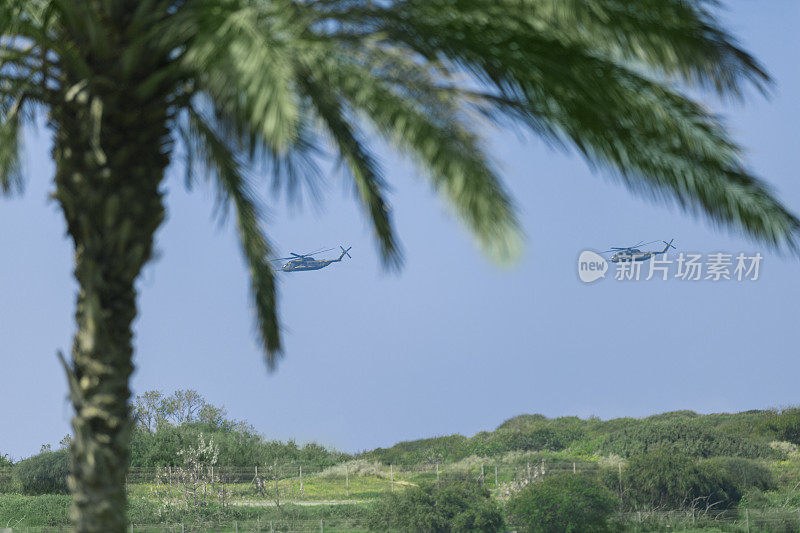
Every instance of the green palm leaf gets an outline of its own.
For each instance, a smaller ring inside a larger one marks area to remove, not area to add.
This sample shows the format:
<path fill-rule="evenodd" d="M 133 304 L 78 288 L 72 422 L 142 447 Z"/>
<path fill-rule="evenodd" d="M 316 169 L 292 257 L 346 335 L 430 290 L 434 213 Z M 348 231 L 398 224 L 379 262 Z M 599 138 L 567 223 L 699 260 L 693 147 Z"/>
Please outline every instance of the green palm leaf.
<path fill-rule="evenodd" d="M 250 273 L 252 298 L 257 318 L 257 328 L 270 370 L 275 367 L 281 348 L 279 322 L 277 316 L 277 292 L 273 269 L 268 259 L 274 255 L 270 246 L 261 229 L 258 203 L 246 176 L 234 152 L 198 112 L 190 109 L 188 113 L 189 133 L 191 141 L 195 149 L 193 153 L 214 176 L 220 199 L 231 203 L 235 210 L 237 226 L 244 256 L 248 264 Z"/>
<path fill-rule="evenodd" d="M 0 110 L 0 190 L 4 195 L 22 191 L 23 183 L 20 165 L 21 141 L 21 108 L 20 100 L 15 101 L 9 106 L 5 106 L 5 99 L 0 99 L 4 103 Z"/>

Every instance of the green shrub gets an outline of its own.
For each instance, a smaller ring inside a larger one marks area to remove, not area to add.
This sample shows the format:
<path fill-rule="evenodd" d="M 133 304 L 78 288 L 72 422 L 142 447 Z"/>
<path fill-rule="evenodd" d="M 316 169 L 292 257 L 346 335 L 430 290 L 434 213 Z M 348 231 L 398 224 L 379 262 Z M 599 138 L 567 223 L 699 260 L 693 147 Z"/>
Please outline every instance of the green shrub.
<path fill-rule="evenodd" d="M 623 472 L 622 484 L 625 503 L 632 507 L 679 509 L 694 507 L 711 508 L 728 508 L 736 505 L 741 498 L 741 490 L 724 463 L 710 461 L 698 462 L 691 457 L 671 448 L 662 448 L 647 454 L 633 457 Z"/>
<path fill-rule="evenodd" d="M 397 493 L 385 494 L 375 507 L 369 523 L 372 530 L 381 531 L 396 529 L 407 531 L 439 533 L 460 532 L 495 532 L 502 531 L 504 522 L 500 508 L 491 498 L 488 490 L 474 482 L 459 481 L 437 484 L 425 484 Z"/>
<path fill-rule="evenodd" d="M 540 482 L 529 485 L 510 499 L 506 507 L 509 520 L 519 531 L 535 533 L 603 532 L 608 530 L 608 521 L 617 506 L 616 497 L 594 478 L 577 474 L 563 474 L 544 479 Z"/>
<path fill-rule="evenodd" d="M 743 458 L 731 457 L 716 457 L 703 462 L 700 464 L 708 468 L 718 468 L 722 470 L 724 474 L 738 489 L 742 493 L 748 489 L 754 488 L 763 491 L 775 490 L 777 485 L 774 473 L 761 463 L 757 461 Z"/>
<path fill-rule="evenodd" d="M 25 531 L 25 527 L 44 527 L 65 526 L 69 524 L 68 511 L 70 500 L 69 496 L 59 495 L 26 496 L 15 494 L 0 495 L 0 527 L 15 526 L 15 531 Z"/>
<path fill-rule="evenodd" d="M 647 453 L 658 448 L 669 447 L 691 457 L 706 458 L 720 456 L 754 458 L 775 458 L 781 454 L 770 447 L 766 441 L 756 440 L 728 433 L 717 427 L 712 426 L 706 418 L 688 418 L 683 415 L 672 418 L 641 421 L 606 435 L 601 445 L 602 454 L 616 454 L 626 458 Z"/>
<path fill-rule="evenodd" d="M 207 437 L 212 436 L 219 449 L 219 465 L 249 467 L 255 465 L 272 464 L 276 462 L 282 465 L 298 463 L 311 470 L 325 468 L 350 459 L 349 455 L 334 451 L 314 443 L 299 446 L 294 442 L 267 441 L 253 430 L 246 427 L 235 427 L 231 429 L 220 429 L 201 422 L 193 422 L 175 426 L 166 424 L 151 432 L 141 427 L 137 427 L 132 437 L 131 446 L 131 467 L 148 467 L 174 465 L 182 463 L 178 451 L 197 441 L 199 435 L 203 433 Z"/>
<path fill-rule="evenodd" d="M 786 441 L 800 445 L 800 408 L 793 407 L 777 412 L 773 412 L 764 420 L 759 425 L 761 430 L 771 432 L 777 440 Z"/>
<path fill-rule="evenodd" d="M 9 467 L 14 465 L 13 460 L 10 458 L 5 454 L 0 454 L 0 467 Z"/>
<path fill-rule="evenodd" d="M 69 473 L 69 453 L 67 449 L 55 451 L 46 451 L 19 462 L 14 468 L 14 478 L 21 492 L 28 495 L 51 494 L 64 494 L 68 492 L 66 479 Z"/>

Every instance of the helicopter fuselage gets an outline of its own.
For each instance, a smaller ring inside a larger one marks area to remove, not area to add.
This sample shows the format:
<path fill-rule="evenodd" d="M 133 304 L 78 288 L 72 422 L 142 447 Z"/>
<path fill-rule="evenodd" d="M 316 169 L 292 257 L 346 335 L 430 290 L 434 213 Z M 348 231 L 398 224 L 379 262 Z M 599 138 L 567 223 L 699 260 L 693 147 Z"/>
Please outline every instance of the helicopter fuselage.
<path fill-rule="evenodd" d="M 645 261 L 649 259 L 659 252 L 647 251 L 649 252 L 642 252 L 638 250 L 623 251 L 620 251 L 615 254 L 608 260 L 615 263 L 620 262 Z"/>
<path fill-rule="evenodd" d="M 288 262 L 280 269 L 286 272 L 318 270 L 326 267 L 339 260 L 312 260 L 297 259 Z"/>
<path fill-rule="evenodd" d="M 663 241 L 666 246 L 663 250 L 642 251 L 637 248 L 630 247 L 624 248 L 614 248 L 617 250 L 609 260 L 611 262 L 615 263 L 644 261 L 648 260 L 657 255 L 668 253 L 667 252 L 669 248 L 676 248 L 672 245 L 673 239 L 669 243 Z"/>
<path fill-rule="evenodd" d="M 337 259 L 326 259 L 320 260 L 316 259 L 309 254 L 299 254 L 292 252 L 293 258 L 282 258 L 274 260 L 290 260 L 280 268 L 281 271 L 288 272 L 308 271 L 319 270 L 328 266 L 333 263 L 341 262 L 345 255 L 351 257 L 348 253 L 351 247 L 346 249 L 340 245 L 342 253 Z"/>

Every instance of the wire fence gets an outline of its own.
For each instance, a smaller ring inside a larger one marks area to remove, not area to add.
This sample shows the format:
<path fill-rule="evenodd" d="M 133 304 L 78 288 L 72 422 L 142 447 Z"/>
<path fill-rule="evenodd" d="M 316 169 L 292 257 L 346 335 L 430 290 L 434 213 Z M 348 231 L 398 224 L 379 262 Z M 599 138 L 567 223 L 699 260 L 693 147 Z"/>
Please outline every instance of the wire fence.
<path fill-rule="evenodd" d="M 265 532 L 276 533 L 310 532 L 333 533 L 353 533 L 370 531 L 366 521 L 318 519 L 319 520 L 264 520 L 209 522 L 177 523 L 169 524 L 130 524 L 129 529 L 130 533 L 194 533 L 207 532 L 240 533 Z M 0 528 L 0 533 L 70 533 L 74 530 L 69 526 L 59 527 L 26 527 Z"/>
<path fill-rule="evenodd" d="M 261 465 L 249 467 L 207 466 L 199 473 L 195 472 L 189 481 L 194 482 L 201 477 L 212 490 L 221 490 L 226 500 L 261 500 L 278 504 L 286 502 L 336 502 L 346 500 L 372 500 L 384 493 L 400 490 L 423 483 L 432 483 L 466 479 L 479 482 L 501 497 L 522 485 L 556 474 L 596 471 L 599 465 L 588 462 L 565 462 L 527 461 L 515 463 L 505 463 L 474 460 L 451 464 L 420 464 L 408 465 L 386 464 L 356 460 L 324 468 L 318 466 L 293 464 L 283 465 Z M 128 493 L 137 496 L 159 495 L 167 498 L 187 483 L 186 469 L 179 466 L 135 467 L 130 469 L 126 481 Z M 14 484 L 13 467 L 2 467 L 0 471 L 0 492 L 13 491 Z"/>
<path fill-rule="evenodd" d="M 466 479 L 479 482 L 501 497 L 526 484 L 554 474 L 597 471 L 597 463 L 529 461 L 515 464 L 471 461 L 445 465 L 441 464 L 387 465 L 375 462 L 352 461 L 326 468 L 297 465 L 281 465 L 242 467 L 207 467 L 204 476 L 214 484 L 223 487 L 231 500 L 251 499 L 271 500 L 278 504 L 283 502 L 361 500 L 373 499 L 384 493 L 403 489 L 423 483 L 432 483 Z M 129 493 L 158 487 L 172 487 L 181 485 L 185 476 L 181 467 L 167 467 L 157 468 L 131 468 L 127 480 Z"/>
<path fill-rule="evenodd" d="M 614 518 L 623 524 L 622 530 L 631 533 L 665 531 L 686 531 L 707 528 L 731 533 L 794 532 L 800 531 L 800 510 L 759 509 L 740 509 L 713 512 L 669 511 L 648 511 L 620 513 Z M 283 533 L 295 532 L 300 533 L 317 532 L 326 533 L 358 533 L 370 531 L 368 522 L 364 520 L 344 519 L 288 519 L 284 520 L 267 520 L 227 521 L 155 524 L 131 524 L 128 529 L 132 533 L 198 533 L 203 532 L 244 533 L 258 532 Z M 0 533 L 65 533 L 73 531 L 69 526 L 53 527 L 0 527 Z M 517 531 L 513 525 L 507 527 L 506 532 Z"/>

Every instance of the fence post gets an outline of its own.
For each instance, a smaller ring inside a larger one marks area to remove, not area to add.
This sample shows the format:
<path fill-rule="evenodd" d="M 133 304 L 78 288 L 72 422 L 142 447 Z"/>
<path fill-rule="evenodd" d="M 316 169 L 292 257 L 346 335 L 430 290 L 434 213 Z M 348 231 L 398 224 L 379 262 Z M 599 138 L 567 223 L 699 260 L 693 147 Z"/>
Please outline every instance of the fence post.
<path fill-rule="evenodd" d="M 349 469 L 348 465 L 345 465 L 346 473 L 346 493 L 349 498 L 350 493 L 349 490 Z"/>
<path fill-rule="evenodd" d="M 394 483 L 393 470 L 393 466 L 394 465 L 390 464 L 390 470 L 391 488 L 392 493 L 394 490 Z"/>
<path fill-rule="evenodd" d="M 181 533 L 185 533 L 184 525 L 185 524 L 181 523 Z"/>
<path fill-rule="evenodd" d="M 324 524 L 323 519 L 320 519 L 320 532 L 323 533 L 324 533 Z"/>
<path fill-rule="evenodd" d="M 749 515 L 749 511 L 746 507 L 745 511 L 746 521 L 746 532 L 749 533 L 750 533 Z"/>
<path fill-rule="evenodd" d="M 299 469 L 300 490 L 300 493 L 301 499 L 304 495 L 303 479 L 302 474 L 302 466 L 300 466 Z"/>
<path fill-rule="evenodd" d="M 576 473 L 576 464 L 574 461 L 572 464 L 573 469 L 573 473 Z"/>
<path fill-rule="evenodd" d="M 270 533 L 274 533 L 273 522 L 274 521 L 270 520 Z"/>
<path fill-rule="evenodd" d="M 485 483 L 485 476 L 484 469 L 484 465 L 482 462 L 481 467 L 481 484 L 484 485 Z"/>
<path fill-rule="evenodd" d="M 436 477 L 437 485 L 439 482 L 439 465 L 440 464 L 436 463 Z"/>
<path fill-rule="evenodd" d="M 234 524 L 234 529 L 235 533 L 238 533 L 238 521 L 235 521 Z"/>
<path fill-rule="evenodd" d="M 497 465 L 494 466 L 495 474 L 495 488 L 499 487 L 498 486 L 498 470 Z"/>
<path fill-rule="evenodd" d="M 530 461 L 528 461 L 526 462 L 527 470 L 527 480 L 529 484 L 531 481 L 531 470 Z"/>

